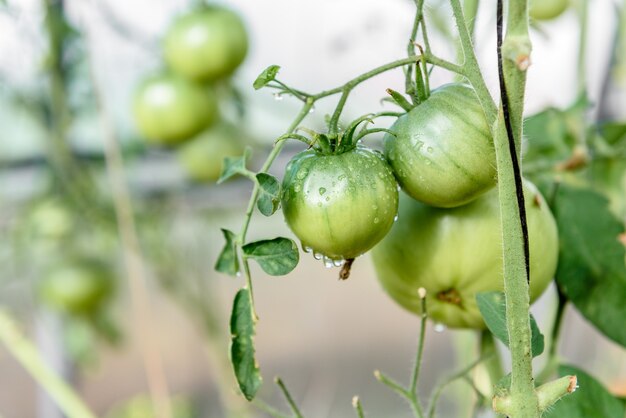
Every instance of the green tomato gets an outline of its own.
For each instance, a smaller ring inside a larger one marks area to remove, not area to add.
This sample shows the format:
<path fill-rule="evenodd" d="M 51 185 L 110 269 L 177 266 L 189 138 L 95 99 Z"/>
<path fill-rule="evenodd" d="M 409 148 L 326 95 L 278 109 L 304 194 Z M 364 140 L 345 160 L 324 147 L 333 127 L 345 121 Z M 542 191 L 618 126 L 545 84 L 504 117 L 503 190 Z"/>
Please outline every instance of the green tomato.
<path fill-rule="evenodd" d="M 178 152 L 178 159 L 190 179 L 202 182 L 214 182 L 218 180 L 222 171 L 223 163 L 225 157 L 233 157 L 242 155 L 244 151 L 243 143 L 240 131 L 232 125 L 225 123 L 221 123 L 216 126 L 210 128 L 183 145 Z"/>
<path fill-rule="evenodd" d="M 566 10 L 569 4 L 569 0 L 531 0 L 529 3 L 529 15 L 531 19 L 538 20 L 548 20 L 556 18 Z"/>
<path fill-rule="evenodd" d="M 110 268 L 107 264 L 91 258 L 79 257 L 66 260 L 48 270 L 39 284 L 39 293 L 43 301 L 52 308 L 72 315 L 88 315 L 96 313 L 111 296 L 114 288 L 114 278 Z"/>
<path fill-rule="evenodd" d="M 400 199 L 399 219 L 387 236 L 372 252 L 375 269 L 382 286 L 395 301 L 407 310 L 419 314 L 421 310 L 421 302 L 418 292 L 419 287 L 426 289 L 428 315 L 433 321 L 455 328 L 484 328 L 484 324 L 475 299 L 476 293 L 503 290 L 502 244 L 498 192 L 494 190 L 467 205 L 451 209 L 434 208 L 415 201 L 405 196 Z M 546 202 L 534 185 L 526 180 L 524 189 L 530 244 L 530 297 L 533 302 L 545 289 L 553 277 L 556 270 L 558 254 L 558 235 L 556 223 Z"/>
<path fill-rule="evenodd" d="M 29 219 L 30 227 L 35 238 L 39 240 L 44 240 L 52 242 L 58 241 L 68 236 L 72 230 L 74 221 L 71 211 L 60 200 L 50 198 L 37 203 L 29 214 Z"/>
<path fill-rule="evenodd" d="M 495 153 L 489 127 L 485 118 L 483 110 L 473 89 L 464 84 L 448 84 L 434 90 L 427 100 L 398 119 L 390 129 L 395 135 L 387 134 L 384 138 L 384 152 L 401 187 L 413 198 L 433 206 L 442 207 L 455 207 L 468 203 L 490 189 L 495 185 L 496 173 Z"/>
<path fill-rule="evenodd" d="M 283 182 L 282 207 L 286 222 L 294 233 L 301 240 L 304 250 L 331 260 L 352 259 L 369 250 L 385 236 L 391 227 L 397 212 L 398 200 L 397 184 L 389 167 L 380 153 L 361 146 L 341 154 L 324 155 L 314 150 L 303 151 L 295 156 L 288 164 Z"/>
<path fill-rule="evenodd" d="M 164 51 L 165 61 L 173 70 L 181 75 L 194 80 L 203 81 L 218 79 L 230 75 L 243 61 L 248 51 L 248 40 L 245 26 L 239 16 L 232 11 L 221 7 L 213 6 L 184 15 L 176 20 L 166 34 L 164 45 Z"/>
<path fill-rule="evenodd" d="M 137 127 L 140 133 L 150 142 L 162 145 L 175 145 L 192 137 L 213 123 L 217 116 L 217 103 L 215 95 L 211 90 L 197 84 L 167 73 L 147 78 L 139 87 L 134 97 L 134 114 Z"/>

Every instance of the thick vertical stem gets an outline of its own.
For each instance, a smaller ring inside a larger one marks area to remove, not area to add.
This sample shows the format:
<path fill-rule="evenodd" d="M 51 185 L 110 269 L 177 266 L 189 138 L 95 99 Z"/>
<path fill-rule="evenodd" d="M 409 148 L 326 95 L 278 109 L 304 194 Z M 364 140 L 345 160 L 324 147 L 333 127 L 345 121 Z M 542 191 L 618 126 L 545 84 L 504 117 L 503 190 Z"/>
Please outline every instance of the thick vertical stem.
<path fill-rule="evenodd" d="M 500 46 L 501 39 L 499 35 L 499 65 L 501 96 L 501 105 L 494 140 L 497 161 L 499 194 L 503 240 L 504 284 L 507 309 L 506 313 L 512 364 L 510 397 L 511 401 L 510 416 L 514 418 L 538 418 L 540 414 L 532 374 L 531 335 L 529 315 L 529 259 L 525 213 L 521 180 L 521 169 L 518 156 L 522 134 L 522 116 L 527 67 L 529 62 L 530 44 L 528 33 L 528 18 L 527 1 L 510 1 L 509 5 L 506 37 Z M 498 0 L 498 26 L 501 31 L 502 18 L 501 0 Z"/>

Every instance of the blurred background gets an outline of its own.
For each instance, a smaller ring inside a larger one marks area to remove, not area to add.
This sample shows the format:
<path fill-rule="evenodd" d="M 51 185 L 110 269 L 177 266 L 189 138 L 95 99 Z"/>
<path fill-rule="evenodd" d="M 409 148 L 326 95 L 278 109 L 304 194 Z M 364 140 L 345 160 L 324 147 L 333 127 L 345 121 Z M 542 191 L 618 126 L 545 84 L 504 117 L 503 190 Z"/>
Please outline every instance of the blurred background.
<path fill-rule="evenodd" d="M 181 0 L 102 0 L 80 1 L 0 0 L 0 226 L 4 238 L 0 242 L 0 306 L 12 313 L 49 362 L 66 377 L 99 416 L 139 418 L 150 387 L 145 368 L 146 352 L 161 355 L 165 379 L 180 417 L 266 416 L 237 395 L 228 362 L 228 320 L 233 296 L 244 281 L 216 273 L 212 268 L 223 244 L 220 228 L 240 229 L 252 184 L 237 178 L 218 186 L 212 181 L 198 181 L 177 150 L 145 140 L 134 121 L 133 100 L 141 81 L 164 70 L 161 42 L 169 25 L 198 4 Z M 409 379 L 419 328 L 418 318 L 403 310 L 381 291 L 368 256 L 359 257 L 348 282 L 337 281 L 338 269 L 328 269 L 304 252 L 296 271 L 284 277 L 268 277 L 254 264 L 253 273 L 258 314 L 256 349 L 265 383 L 258 397 L 286 411 L 271 378 L 281 375 L 307 417 L 353 417 L 351 398 L 358 394 L 370 416 L 405 417 L 410 413 L 404 401 L 374 379 L 373 371 L 379 369 L 403 382 Z M 256 169 L 299 110 L 297 100 L 251 88 L 259 72 L 271 64 L 281 65 L 280 80 L 311 93 L 338 86 L 360 73 L 404 56 L 414 13 L 413 2 L 405 0 L 231 1 L 223 2 L 241 17 L 248 33 L 249 49 L 244 62 L 215 88 L 222 119 L 235 126 L 235 140 L 254 149 L 250 166 Z M 578 95 L 578 18 L 572 9 L 555 19 L 532 26 L 533 60 L 529 70 L 526 108 L 529 115 L 550 106 L 567 107 Z M 589 11 L 586 74 L 592 118 L 626 118 L 626 85 L 614 76 L 610 65 L 617 28 L 616 1 L 595 0 Z M 613 391 L 626 397 L 626 353 L 587 324 L 573 309 L 567 309 L 559 352 L 568 361 L 590 370 Z M 0 344 L 0 418 L 60 417 L 50 400 L 4 346 Z M 420 387 L 425 398 L 440 380 L 477 358 L 478 335 L 470 331 L 435 330 L 429 325 Z M 383 107 L 386 87 L 403 91 L 403 72 L 392 70 L 355 89 L 344 112 L 347 120 Z M 482 1 L 476 24 L 476 47 L 490 88 L 497 89 L 494 0 Z M 433 18 L 432 47 L 440 55 L 454 61 L 457 48 L 449 41 L 451 14 L 446 1 L 426 1 L 427 13 Z M 472 389 L 460 381 L 444 394 L 440 416 L 468 416 Z M 273 236 L 292 237 L 279 212 L 271 217 L 253 216 L 249 239 Z M 532 308 L 542 330 L 550 330 L 557 294 L 551 287 Z M 304 125 L 320 131 L 337 98 L 319 102 Z M 60 291 L 54 274 L 67 278 L 91 277 L 90 289 L 75 285 L 75 293 Z M 304 146 L 290 143 L 270 171 L 280 179 L 289 158 Z M 435 68 L 430 83 L 435 86 L 453 80 L 451 75 Z M 132 221 L 118 218 L 131 203 Z M 92 296 L 76 303 L 79 292 Z M 126 183 L 129 200 L 120 187 Z"/>

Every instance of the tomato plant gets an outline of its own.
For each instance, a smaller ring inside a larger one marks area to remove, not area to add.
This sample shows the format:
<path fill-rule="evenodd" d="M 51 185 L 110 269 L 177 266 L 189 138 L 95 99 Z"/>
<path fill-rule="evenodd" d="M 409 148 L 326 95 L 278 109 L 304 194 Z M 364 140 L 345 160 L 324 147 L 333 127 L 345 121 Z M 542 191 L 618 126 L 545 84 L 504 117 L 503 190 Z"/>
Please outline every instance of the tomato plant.
<path fill-rule="evenodd" d="M 428 99 L 397 120 L 384 139 L 385 154 L 399 183 L 405 192 L 414 198 L 430 205 L 441 207 L 455 207 L 469 202 L 495 185 L 496 173 L 493 140 L 482 107 L 472 88 L 463 84 L 448 84 L 434 90 Z"/>
<path fill-rule="evenodd" d="M 569 0 L 530 0 L 529 14 L 530 18 L 537 20 L 548 20 L 556 18 L 560 15 L 566 10 L 569 5 Z"/>
<path fill-rule="evenodd" d="M 201 81 L 214 80 L 230 75 L 243 61 L 247 53 L 248 47 L 248 41 L 246 29 L 240 17 L 231 10 L 218 6 L 210 6 L 182 16 L 176 20 L 166 34 L 164 44 L 164 55 L 166 63 L 176 72 L 188 78 Z"/>
<path fill-rule="evenodd" d="M 234 157 L 242 154 L 244 149 L 240 131 L 230 124 L 222 122 L 204 131 L 183 145 L 178 151 L 178 160 L 190 179 L 203 182 L 214 182 L 218 180 L 223 168 L 223 162 L 225 157 Z"/>
<path fill-rule="evenodd" d="M 357 257 L 371 248 L 384 237 L 391 227 L 397 212 L 398 198 L 397 186 L 390 169 L 381 154 L 362 146 L 357 147 L 343 153 L 326 155 L 316 150 L 303 151 L 294 157 L 288 164 L 283 182 L 282 208 L 287 224 L 300 240 L 305 251 L 322 255 L 331 260 L 347 260 Z"/>
<path fill-rule="evenodd" d="M 214 94 L 210 89 L 172 74 L 160 74 L 146 78 L 136 91 L 134 101 L 134 116 L 137 127 L 142 136 L 148 141 L 162 145 L 174 145 L 187 140 L 205 128 L 211 125 L 217 118 L 217 102 Z"/>
<path fill-rule="evenodd" d="M 421 303 L 418 289 L 422 287 L 427 291 L 428 315 L 432 320 L 453 328 L 483 328 L 484 323 L 476 302 L 476 293 L 503 290 L 502 257 L 502 238 L 497 191 L 493 190 L 467 205 L 451 209 L 434 208 L 406 197 L 400 199 L 399 219 L 389 234 L 372 252 L 373 260 L 382 286 L 395 301 L 412 312 L 420 313 Z M 555 221 L 546 202 L 532 183 L 526 181 L 525 193 L 530 245 L 530 300 L 536 299 L 545 289 L 554 276 L 557 264 L 558 248 L 558 235 Z"/>
<path fill-rule="evenodd" d="M 114 278 L 111 267 L 97 259 L 82 257 L 75 257 L 64 261 L 50 268 L 39 283 L 38 289 L 42 300 L 52 308 L 73 315 L 87 315 L 95 314 L 111 296 L 114 288 Z"/>

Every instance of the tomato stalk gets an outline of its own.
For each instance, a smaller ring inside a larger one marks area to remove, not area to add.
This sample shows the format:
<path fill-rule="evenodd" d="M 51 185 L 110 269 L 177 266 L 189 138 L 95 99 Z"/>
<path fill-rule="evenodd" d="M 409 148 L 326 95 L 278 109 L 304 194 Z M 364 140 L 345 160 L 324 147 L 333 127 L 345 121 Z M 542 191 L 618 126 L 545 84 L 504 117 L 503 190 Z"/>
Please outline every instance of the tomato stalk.
<path fill-rule="evenodd" d="M 0 341 L 4 342 L 8 350 L 33 377 L 50 395 L 56 402 L 62 411 L 70 418 L 96 418 L 96 416 L 82 401 L 68 384 L 64 381 L 51 369 L 50 369 L 31 342 L 24 338 L 24 337 L 18 329 L 12 317 L 6 312 L 0 311 Z"/>

